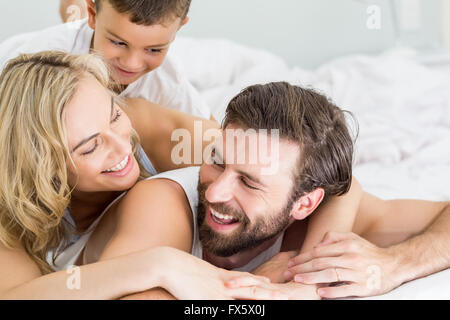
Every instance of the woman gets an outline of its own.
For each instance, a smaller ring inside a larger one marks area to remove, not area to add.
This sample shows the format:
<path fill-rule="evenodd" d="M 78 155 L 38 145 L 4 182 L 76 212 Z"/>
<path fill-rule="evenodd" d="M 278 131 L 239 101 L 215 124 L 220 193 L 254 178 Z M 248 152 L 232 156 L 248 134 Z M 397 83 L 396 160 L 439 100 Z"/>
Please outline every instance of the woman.
<path fill-rule="evenodd" d="M 92 55 L 74 56 L 56 52 L 46 52 L 32 55 L 24 55 L 11 61 L 4 69 L 0 78 L 0 143 L 3 147 L 0 158 L 0 262 L 9 261 L 0 265 L 0 299 L 109 299 L 118 298 L 155 287 L 163 287 L 179 299 L 244 298 L 257 299 L 278 297 L 266 285 L 266 279 L 218 269 L 185 253 L 169 248 L 155 248 L 102 262 L 81 266 L 79 270 L 81 290 L 72 290 L 66 285 L 70 274 L 64 271 L 53 272 L 59 268 L 55 262 L 64 254 L 77 258 L 70 251 L 71 246 L 92 229 L 113 200 L 148 174 L 140 162 L 138 138 L 127 115 L 120 106 L 125 107 L 110 90 L 100 90 L 94 86 L 109 87 L 109 75 L 101 59 Z M 239 276 L 242 287 L 235 289 L 226 288 L 224 282 Z M 158 143 L 142 134 L 144 145 L 153 146 Z M 163 157 L 154 166 L 162 168 L 166 167 Z M 141 126 L 144 122 L 135 117 L 135 122 Z M 192 290 L 201 281 L 203 287 Z M 134 101 L 137 110 L 142 102 Z"/>

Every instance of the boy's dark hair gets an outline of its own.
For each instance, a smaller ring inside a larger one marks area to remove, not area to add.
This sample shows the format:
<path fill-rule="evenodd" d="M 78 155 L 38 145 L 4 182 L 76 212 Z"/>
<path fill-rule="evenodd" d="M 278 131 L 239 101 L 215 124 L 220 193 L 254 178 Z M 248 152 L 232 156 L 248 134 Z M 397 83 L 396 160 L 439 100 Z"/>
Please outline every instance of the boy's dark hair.
<path fill-rule="evenodd" d="M 278 129 L 280 139 L 287 139 L 300 144 L 300 152 L 297 169 L 294 175 L 294 188 L 291 195 L 295 199 L 318 188 L 324 188 L 325 196 L 342 195 L 349 190 L 352 178 L 353 140 L 346 124 L 345 112 L 337 107 L 324 96 L 312 90 L 291 85 L 285 82 L 278 82 L 262 85 L 256 85 L 248 87 L 230 101 L 223 124 L 224 129 L 231 124 L 248 129 Z"/>
<path fill-rule="evenodd" d="M 148 26 L 158 24 L 163 24 L 167 22 L 171 22 L 177 18 L 185 19 L 190 8 L 191 0 L 97 0 L 95 1 L 97 13 L 101 10 L 102 2 L 108 1 L 117 12 L 130 15 L 130 21 L 135 24 Z"/>

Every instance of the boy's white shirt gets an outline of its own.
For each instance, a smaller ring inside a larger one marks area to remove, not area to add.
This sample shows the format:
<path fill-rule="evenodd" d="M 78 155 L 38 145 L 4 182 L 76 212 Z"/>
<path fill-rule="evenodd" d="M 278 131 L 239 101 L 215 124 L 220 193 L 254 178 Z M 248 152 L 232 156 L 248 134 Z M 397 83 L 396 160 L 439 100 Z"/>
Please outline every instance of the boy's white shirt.
<path fill-rule="evenodd" d="M 187 113 L 196 116 L 209 119 L 211 115 L 210 109 L 206 105 L 197 91 L 190 83 L 185 75 L 181 64 L 169 50 L 165 60 L 161 66 L 155 70 L 146 74 L 130 85 L 119 95 L 128 98 L 143 98 L 153 103 Z M 9 60 L 14 58 L 23 53 L 36 53 L 41 51 L 56 50 L 74 54 L 84 54 L 89 53 L 92 37 L 94 32 L 89 26 L 86 19 L 80 21 L 59 25 L 35 32 L 18 35 L 6 40 L 0 44 L 0 68 L 3 70 Z"/>

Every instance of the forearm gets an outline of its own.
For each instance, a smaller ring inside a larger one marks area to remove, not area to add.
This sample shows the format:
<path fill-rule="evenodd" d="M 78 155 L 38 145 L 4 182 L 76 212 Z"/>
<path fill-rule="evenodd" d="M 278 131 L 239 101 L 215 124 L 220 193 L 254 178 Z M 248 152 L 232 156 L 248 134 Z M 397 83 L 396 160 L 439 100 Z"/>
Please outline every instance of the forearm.
<path fill-rule="evenodd" d="M 422 233 L 396 245 L 387 248 L 397 260 L 399 281 L 402 283 L 432 274 L 450 267 L 450 203 L 449 203 L 431 225 Z"/>
<path fill-rule="evenodd" d="M 25 300 L 86 300 L 115 299 L 161 285 L 160 272 L 157 264 L 150 262 L 158 260 L 153 251 L 146 251 L 118 258 L 87 265 L 74 269 L 72 273 L 65 271 L 55 272 L 35 279 L 27 283 L 18 286 L 0 294 L 0 300 L 14 300 L 18 299 Z"/>
<path fill-rule="evenodd" d="M 363 192 L 361 187 L 357 180 L 353 178 L 350 190 L 344 195 L 337 197 L 332 197 L 326 202 L 320 205 L 312 214 L 308 222 L 308 227 L 306 236 L 301 248 L 300 253 L 308 252 L 322 240 L 327 232 L 351 232 L 355 221 L 359 205 Z"/>
<path fill-rule="evenodd" d="M 163 288 L 155 288 L 153 289 L 138 293 L 123 297 L 121 300 L 176 300 L 176 298 Z"/>

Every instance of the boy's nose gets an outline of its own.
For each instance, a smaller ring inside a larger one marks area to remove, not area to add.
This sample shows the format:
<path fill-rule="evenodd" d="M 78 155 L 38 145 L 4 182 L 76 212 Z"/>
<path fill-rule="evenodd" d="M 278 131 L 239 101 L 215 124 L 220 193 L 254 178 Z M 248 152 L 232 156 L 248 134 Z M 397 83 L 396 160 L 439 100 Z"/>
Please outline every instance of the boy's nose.
<path fill-rule="evenodd" d="M 142 71 L 142 64 L 143 66 L 142 60 L 139 54 L 137 53 L 130 53 L 121 59 L 121 63 L 122 67 L 127 69 L 124 71 L 133 72 L 138 72 Z"/>

